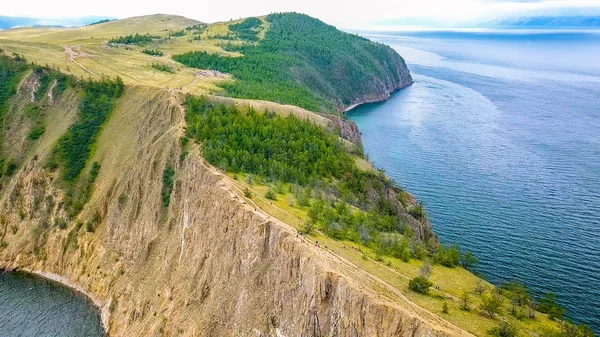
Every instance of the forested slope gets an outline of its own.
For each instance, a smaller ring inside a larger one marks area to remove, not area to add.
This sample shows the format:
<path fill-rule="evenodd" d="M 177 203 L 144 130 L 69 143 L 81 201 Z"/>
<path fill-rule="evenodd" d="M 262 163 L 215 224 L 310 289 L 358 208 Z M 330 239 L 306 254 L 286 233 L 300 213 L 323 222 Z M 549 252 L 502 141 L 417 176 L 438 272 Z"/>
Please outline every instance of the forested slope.
<path fill-rule="evenodd" d="M 260 99 L 299 106 L 314 111 L 324 111 L 341 110 L 354 104 L 385 99 L 393 91 L 411 84 L 412 79 L 403 59 L 389 46 L 373 42 L 361 37 L 339 31 L 334 27 L 305 15 L 295 13 L 269 14 L 262 25 L 268 25 L 268 29 L 263 39 L 246 38 L 244 43 L 231 43 L 225 46 L 226 50 L 240 52 L 243 57 L 222 56 L 202 51 L 195 51 L 173 56 L 174 59 L 188 66 L 205 69 L 212 69 L 232 74 L 237 81 L 221 83 L 227 94 L 234 97 Z M 241 24 L 248 28 L 244 34 L 237 34 L 243 41 L 245 36 L 251 36 L 252 24 L 257 25 L 256 19 L 250 18 Z M 251 23 L 243 24 L 251 19 Z"/>

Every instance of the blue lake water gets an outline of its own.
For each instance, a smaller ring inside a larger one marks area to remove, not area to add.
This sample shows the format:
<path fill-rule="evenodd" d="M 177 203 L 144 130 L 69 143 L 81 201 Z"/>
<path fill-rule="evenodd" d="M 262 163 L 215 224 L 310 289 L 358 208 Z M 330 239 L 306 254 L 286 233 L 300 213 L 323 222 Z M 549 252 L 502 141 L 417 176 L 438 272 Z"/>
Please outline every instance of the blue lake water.
<path fill-rule="evenodd" d="M 476 269 L 494 283 L 516 280 L 526 283 L 537 296 L 548 291 L 556 292 L 570 318 L 589 325 L 600 334 L 600 34 L 588 32 L 528 31 L 511 30 L 494 32 L 406 32 L 371 35 L 366 37 L 391 45 L 405 58 L 415 80 L 414 85 L 397 93 L 387 102 L 366 105 L 353 110 L 348 116 L 358 124 L 362 133 L 365 149 L 372 161 L 425 203 L 435 230 L 445 244 L 456 244 L 475 253 L 482 260 Z"/>
<path fill-rule="evenodd" d="M 0 337 L 103 337 L 104 333 L 101 323 L 99 313 L 92 303 L 81 295 L 68 288 L 50 280 L 24 273 L 5 273 L 0 271 Z"/>

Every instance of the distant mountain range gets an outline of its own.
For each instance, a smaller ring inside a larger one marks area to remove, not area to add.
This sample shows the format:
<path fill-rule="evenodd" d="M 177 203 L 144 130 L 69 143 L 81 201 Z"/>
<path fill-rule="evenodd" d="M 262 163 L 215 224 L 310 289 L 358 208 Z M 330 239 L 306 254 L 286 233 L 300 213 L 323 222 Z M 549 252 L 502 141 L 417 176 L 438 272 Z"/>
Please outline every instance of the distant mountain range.
<path fill-rule="evenodd" d="M 6 16 L 0 16 L 0 29 L 7 29 L 15 27 L 47 26 L 74 27 L 78 27 L 83 26 L 106 19 L 113 19 L 112 17 L 100 16 L 90 16 L 75 18 L 56 18 L 52 19 L 48 18 L 15 17 Z"/>
<path fill-rule="evenodd" d="M 600 27 L 600 16 L 537 16 L 535 17 L 504 18 L 490 21 L 484 24 L 486 26 L 498 26 L 521 27 Z"/>

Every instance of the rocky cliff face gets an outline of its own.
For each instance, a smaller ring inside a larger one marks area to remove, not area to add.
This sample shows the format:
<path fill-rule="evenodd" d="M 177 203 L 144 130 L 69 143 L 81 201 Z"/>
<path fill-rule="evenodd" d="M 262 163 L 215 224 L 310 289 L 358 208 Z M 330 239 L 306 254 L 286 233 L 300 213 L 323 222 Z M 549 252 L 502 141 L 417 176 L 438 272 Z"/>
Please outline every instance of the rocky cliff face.
<path fill-rule="evenodd" d="M 413 84 L 413 79 L 409 70 L 403 58 L 396 52 L 390 48 L 389 51 L 390 55 L 388 58 L 392 64 L 389 66 L 390 71 L 386 72 L 384 76 L 373 77 L 372 83 L 365 83 L 364 85 L 369 87 L 368 93 L 361 94 L 354 97 L 351 104 L 340 104 L 339 109 L 344 112 L 347 112 L 355 107 L 363 104 L 384 101 L 390 98 L 391 94 L 398 90 L 405 88 Z"/>
<path fill-rule="evenodd" d="M 361 134 L 359 130 L 357 125 L 352 121 L 333 115 L 323 115 L 331 121 L 330 128 L 333 133 L 338 135 L 342 138 L 351 142 L 362 148 L 362 141 Z"/>
<path fill-rule="evenodd" d="M 56 174 L 44 168 L 44 163 L 58 137 L 64 132 L 75 115 L 74 95 L 63 94 L 47 112 L 48 128 L 42 139 L 23 154 L 23 165 L 2 189 L 0 197 L 0 236 L 7 244 L 0 247 L 0 268 L 19 268 L 54 273 L 79 286 L 103 302 L 103 317 L 111 336 L 435 336 L 470 336 L 431 313 L 415 305 L 393 288 L 357 268 L 337 255 L 319 248 L 297 237 L 293 228 L 247 205 L 231 186 L 229 181 L 205 163 L 196 146 L 184 160 L 180 160 L 180 139 L 185 126 L 179 98 L 168 92 L 150 88 L 127 88 L 101 135 L 92 159 L 102 164 L 93 194 L 77 220 L 62 226 L 60 221 L 64 216 L 64 197 Z M 176 168 L 175 183 L 168 210 L 161 203 L 162 171 L 169 161 Z M 97 215 L 100 223 L 92 233 L 77 224 Z"/>

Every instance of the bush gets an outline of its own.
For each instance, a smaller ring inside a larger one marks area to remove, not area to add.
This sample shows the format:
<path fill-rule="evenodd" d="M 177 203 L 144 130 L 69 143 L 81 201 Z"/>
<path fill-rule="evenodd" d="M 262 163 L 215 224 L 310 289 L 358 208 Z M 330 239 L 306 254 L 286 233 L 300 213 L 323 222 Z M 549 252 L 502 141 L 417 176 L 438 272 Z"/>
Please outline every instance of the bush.
<path fill-rule="evenodd" d="M 552 320 L 562 319 L 566 309 L 559 305 L 557 301 L 557 297 L 555 293 L 550 292 L 544 295 L 539 301 L 537 308 L 537 310 L 543 313 L 548 314 L 548 318 Z"/>
<path fill-rule="evenodd" d="M 482 296 L 481 310 L 483 310 L 490 318 L 494 318 L 496 314 L 500 313 L 504 301 L 502 297 L 498 292 L 494 292 L 494 293 L 487 296 Z"/>
<path fill-rule="evenodd" d="M 471 304 L 470 298 L 470 294 L 468 291 L 464 291 L 461 296 L 460 299 L 461 305 L 461 309 L 466 311 L 470 311 L 470 302 Z"/>
<path fill-rule="evenodd" d="M 268 189 L 265 195 L 266 198 L 272 200 L 277 200 L 276 194 L 272 189 Z"/>
<path fill-rule="evenodd" d="M 471 251 L 469 251 L 462 255 L 461 256 L 461 264 L 465 269 L 470 270 L 473 266 L 479 262 L 479 259 L 476 257 L 474 255 Z"/>
<path fill-rule="evenodd" d="M 434 284 L 431 282 L 426 278 L 421 276 L 417 276 L 409 281 L 409 289 L 418 293 L 425 294 L 429 293 L 429 288 Z"/>
<path fill-rule="evenodd" d="M 245 197 L 248 198 L 252 198 L 252 193 L 248 187 L 245 187 L 243 192 Z"/>
<path fill-rule="evenodd" d="M 495 337 L 514 337 L 518 336 L 517 329 L 516 327 L 505 320 L 502 320 L 498 325 L 490 330 L 490 334 Z"/>
<path fill-rule="evenodd" d="M 445 249 L 444 245 L 440 244 L 436 251 L 434 255 L 434 260 L 435 262 L 447 267 L 453 268 L 459 265 L 461 260 L 460 249 L 455 245 Z"/>
<path fill-rule="evenodd" d="M 44 134 L 45 130 L 45 126 L 43 124 L 39 124 L 35 126 L 29 134 L 28 138 L 32 140 L 36 140 L 38 139 Z"/>

